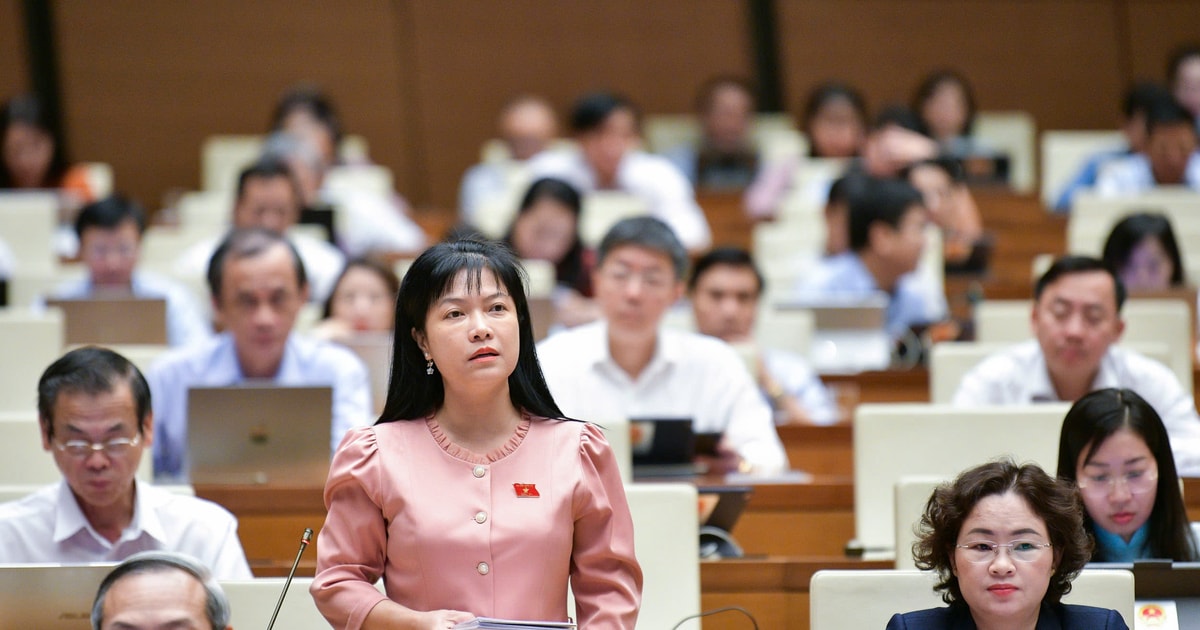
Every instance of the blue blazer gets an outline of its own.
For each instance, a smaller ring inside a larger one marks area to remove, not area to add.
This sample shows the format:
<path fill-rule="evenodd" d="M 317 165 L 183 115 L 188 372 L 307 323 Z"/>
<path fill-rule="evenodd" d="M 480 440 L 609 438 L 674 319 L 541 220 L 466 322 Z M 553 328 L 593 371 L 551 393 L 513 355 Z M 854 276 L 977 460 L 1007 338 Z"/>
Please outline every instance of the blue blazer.
<path fill-rule="evenodd" d="M 1119 613 L 1113 610 L 1086 606 L 1043 603 L 1040 610 L 1036 630 L 1128 630 L 1128 627 Z M 966 605 L 953 605 L 949 607 L 929 609 L 894 615 L 886 626 L 886 630 L 975 630 L 976 626 Z"/>

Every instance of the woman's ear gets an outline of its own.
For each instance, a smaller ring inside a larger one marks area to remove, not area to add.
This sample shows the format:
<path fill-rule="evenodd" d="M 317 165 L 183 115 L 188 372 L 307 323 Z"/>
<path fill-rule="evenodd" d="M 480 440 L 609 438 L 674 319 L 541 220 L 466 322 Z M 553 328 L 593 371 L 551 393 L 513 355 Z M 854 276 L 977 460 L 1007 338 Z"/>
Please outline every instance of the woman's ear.
<path fill-rule="evenodd" d="M 428 357 L 429 353 L 426 335 L 420 331 L 413 327 L 410 331 L 411 336 L 424 354 Z"/>

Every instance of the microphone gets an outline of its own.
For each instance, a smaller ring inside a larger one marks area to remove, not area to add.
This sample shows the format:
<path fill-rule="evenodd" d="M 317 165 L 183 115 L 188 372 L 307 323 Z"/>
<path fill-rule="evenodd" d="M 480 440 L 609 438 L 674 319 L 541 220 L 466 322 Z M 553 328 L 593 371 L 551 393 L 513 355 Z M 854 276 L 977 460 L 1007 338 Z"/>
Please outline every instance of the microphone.
<path fill-rule="evenodd" d="M 304 552 L 311 541 L 313 536 L 313 530 L 306 527 L 303 533 L 298 552 L 284 585 L 278 601 L 266 630 L 272 630 L 273 626 L 275 622 L 297 567 Z"/>

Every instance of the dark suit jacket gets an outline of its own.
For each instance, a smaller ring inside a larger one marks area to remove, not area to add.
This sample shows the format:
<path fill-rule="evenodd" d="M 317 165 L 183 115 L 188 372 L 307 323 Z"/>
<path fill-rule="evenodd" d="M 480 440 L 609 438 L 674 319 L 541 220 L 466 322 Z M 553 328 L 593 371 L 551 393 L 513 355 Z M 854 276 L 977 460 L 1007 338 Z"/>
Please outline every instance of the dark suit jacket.
<path fill-rule="evenodd" d="M 1040 611 L 1036 630 L 1129 630 L 1120 614 L 1113 610 L 1086 606 L 1043 603 Z M 929 609 L 894 615 L 886 626 L 886 630 L 975 630 L 976 626 L 966 605 L 954 605 L 949 607 Z"/>

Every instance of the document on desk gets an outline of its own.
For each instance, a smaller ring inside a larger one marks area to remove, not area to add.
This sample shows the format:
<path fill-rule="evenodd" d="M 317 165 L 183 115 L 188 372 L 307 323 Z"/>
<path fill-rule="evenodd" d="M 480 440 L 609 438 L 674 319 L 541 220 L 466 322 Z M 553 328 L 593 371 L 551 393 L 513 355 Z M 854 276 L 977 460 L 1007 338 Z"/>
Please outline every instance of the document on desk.
<path fill-rule="evenodd" d="M 456 625 L 453 630 L 576 630 L 577 626 L 574 622 L 556 622 L 542 621 L 510 620 L 482 617 Z"/>

